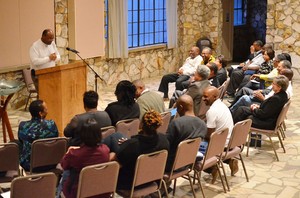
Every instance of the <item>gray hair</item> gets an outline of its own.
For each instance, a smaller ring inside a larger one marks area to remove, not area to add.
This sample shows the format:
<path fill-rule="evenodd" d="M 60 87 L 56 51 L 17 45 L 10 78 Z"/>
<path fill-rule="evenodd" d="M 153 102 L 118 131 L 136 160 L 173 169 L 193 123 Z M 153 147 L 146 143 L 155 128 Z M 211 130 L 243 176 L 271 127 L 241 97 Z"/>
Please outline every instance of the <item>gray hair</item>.
<path fill-rule="evenodd" d="M 205 65 L 199 65 L 196 70 L 196 71 L 203 80 L 209 79 L 208 78 L 210 74 L 210 70 L 209 67 L 208 67 Z"/>
<path fill-rule="evenodd" d="M 286 60 L 282 60 L 281 62 L 282 62 L 284 68 L 291 69 L 292 67 L 292 65 L 290 61 Z"/>
<path fill-rule="evenodd" d="M 287 77 L 283 75 L 278 75 L 280 76 L 276 76 L 273 81 L 279 86 L 281 87 L 281 90 L 286 91 L 289 84 L 289 81 Z"/>

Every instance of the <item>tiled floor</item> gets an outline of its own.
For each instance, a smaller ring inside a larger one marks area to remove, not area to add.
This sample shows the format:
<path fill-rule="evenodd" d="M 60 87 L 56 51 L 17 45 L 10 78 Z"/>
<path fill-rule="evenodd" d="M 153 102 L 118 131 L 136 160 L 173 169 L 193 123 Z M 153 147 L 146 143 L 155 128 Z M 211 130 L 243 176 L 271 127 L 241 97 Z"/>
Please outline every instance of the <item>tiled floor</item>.
<path fill-rule="evenodd" d="M 278 163 L 276 160 L 274 154 L 271 148 L 268 144 L 263 144 L 261 149 L 255 149 L 251 148 L 249 157 L 244 156 L 246 166 L 250 181 L 247 183 L 240 163 L 240 171 L 233 177 L 229 176 L 230 172 L 228 166 L 226 168 L 231 190 L 231 192 L 223 193 L 221 186 L 222 186 L 219 180 L 213 185 L 209 184 L 210 179 L 210 175 L 204 174 L 202 180 L 206 197 L 215 197 L 219 198 L 223 197 L 238 198 L 242 197 L 253 198 L 293 198 L 300 197 L 300 125 L 300 121 L 298 116 L 300 116 L 300 81 L 293 82 L 294 94 L 292 101 L 291 107 L 289 110 L 286 123 L 287 129 L 286 133 L 287 137 L 284 141 L 284 144 L 286 148 L 286 153 L 283 153 L 282 149 L 277 145 L 277 149 L 280 160 Z M 23 108 L 19 110 L 9 110 L 8 112 L 12 127 L 16 137 L 17 128 L 20 121 L 29 119 L 30 117 L 29 113 L 24 111 Z M 108 88 L 99 91 L 100 98 L 99 109 L 103 110 L 110 102 L 115 101 L 114 88 Z M 192 197 L 188 183 L 188 182 L 183 179 L 179 179 L 175 197 Z M 145 80 L 147 87 L 153 90 L 157 90 L 160 79 L 160 77 L 156 77 L 151 79 Z M 197 197 L 201 197 L 201 193 L 198 189 L 198 185 L 194 185 L 197 191 Z M 170 93 L 174 88 L 174 84 L 170 84 Z M 2 142 L 2 131 L 1 129 L 0 142 Z"/>

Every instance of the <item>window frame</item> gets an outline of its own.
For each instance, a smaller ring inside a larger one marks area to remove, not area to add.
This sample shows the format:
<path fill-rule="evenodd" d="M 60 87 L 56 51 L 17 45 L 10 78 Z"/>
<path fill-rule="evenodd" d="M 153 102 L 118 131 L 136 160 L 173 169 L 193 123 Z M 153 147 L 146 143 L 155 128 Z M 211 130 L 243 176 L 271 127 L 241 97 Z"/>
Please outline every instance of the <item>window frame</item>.
<path fill-rule="evenodd" d="M 247 21 L 247 0 L 234 0 L 234 8 L 233 12 L 234 16 L 234 20 L 233 25 L 236 26 L 241 26 L 246 25 Z M 237 20 L 236 16 L 236 12 L 239 18 Z M 242 22 L 237 22 L 240 21 Z"/>

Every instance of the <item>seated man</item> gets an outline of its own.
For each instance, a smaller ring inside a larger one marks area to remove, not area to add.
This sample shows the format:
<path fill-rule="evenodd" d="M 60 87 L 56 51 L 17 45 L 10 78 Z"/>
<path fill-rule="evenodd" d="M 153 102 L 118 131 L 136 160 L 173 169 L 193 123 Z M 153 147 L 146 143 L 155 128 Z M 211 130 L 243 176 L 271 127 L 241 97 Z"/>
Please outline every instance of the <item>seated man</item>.
<path fill-rule="evenodd" d="M 236 90 L 241 84 L 243 80 L 245 75 L 251 75 L 255 73 L 259 68 L 260 66 L 264 61 L 263 57 L 262 52 L 263 43 L 259 40 L 255 41 L 254 40 L 253 46 L 255 51 L 254 53 L 254 57 L 251 61 L 247 60 L 246 62 L 240 64 L 240 67 L 241 65 L 242 69 L 234 69 L 231 74 L 230 79 L 229 86 L 228 84 L 227 92 L 228 96 L 233 97 L 236 91 Z"/>
<path fill-rule="evenodd" d="M 150 110 L 154 110 L 159 113 L 161 113 L 165 111 L 165 107 L 164 102 L 160 95 L 159 94 L 155 92 L 145 88 L 145 84 L 141 81 L 143 80 L 136 80 L 132 82 L 135 86 L 136 88 L 136 92 L 135 97 L 140 109 L 140 121 L 145 113 L 146 112 Z"/>
<path fill-rule="evenodd" d="M 230 112 L 228 108 L 219 98 L 219 91 L 216 87 L 212 86 L 210 86 L 205 89 L 203 93 L 203 101 L 204 101 L 206 105 L 210 106 L 209 110 L 206 112 L 207 126 L 207 133 L 205 139 L 205 141 L 209 142 L 211 134 L 216 131 L 224 128 L 228 128 L 229 130 L 227 138 L 225 144 L 225 148 L 228 145 L 233 127 L 234 126 L 232 117 Z M 231 170 L 231 174 L 232 176 L 236 173 L 238 172 L 238 161 L 235 159 L 230 159 L 228 162 Z M 216 169 L 213 169 L 212 172 L 212 183 L 214 183 L 216 179 L 217 175 Z"/>
<path fill-rule="evenodd" d="M 84 93 L 83 98 L 83 103 L 85 111 L 85 113 L 80 114 L 76 115 L 71 119 L 70 123 L 66 126 L 64 130 L 64 134 L 66 137 L 70 137 L 69 144 L 69 146 L 80 146 L 82 142 L 80 136 L 80 132 L 81 128 L 86 121 L 87 119 L 91 119 L 92 118 L 96 120 L 100 127 L 100 128 L 108 126 L 111 126 L 111 121 L 109 115 L 104 111 L 98 111 L 97 109 L 99 96 L 98 96 L 97 92 L 93 91 L 88 91 Z"/>
<path fill-rule="evenodd" d="M 218 88 L 220 85 L 217 75 L 218 70 L 218 66 L 214 63 L 212 62 L 210 62 L 206 64 L 210 70 L 210 74 L 208 80 L 209 80 L 211 85 Z"/>
<path fill-rule="evenodd" d="M 207 132 L 207 128 L 204 122 L 199 118 L 195 116 L 193 109 L 193 101 L 190 95 L 185 94 L 178 98 L 177 105 L 177 111 L 180 117 L 173 119 L 170 123 L 166 134 L 170 144 L 170 149 L 168 155 L 166 167 L 167 172 L 171 171 L 175 158 L 177 148 L 180 142 L 187 139 L 191 139 L 199 137 L 204 138 Z"/>
<path fill-rule="evenodd" d="M 45 102 L 41 100 L 36 100 L 30 103 L 29 110 L 32 117 L 30 121 L 22 121 L 19 126 L 18 133 L 18 137 L 20 144 L 20 164 L 25 171 L 29 171 L 30 169 L 31 149 L 31 145 L 34 140 L 48 138 L 58 137 L 58 130 L 56 125 L 53 120 L 46 120 L 45 118 L 48 112 L 47 106 Z M 52 166 L 54 167 L 37 167 L 35 171 L 42 171 L 53 168 L 57 165 Z"/>
<path fill-rule="evenodd" d="M 252 120 L 252 127 L 263 129 L 272 130 L 275 128 L 277 119 L 285 103 L 287 102 L 288 98 L 286 91 L 289 83 L 288 78 L 282 75 L 280 75 L 274 78 L 272 86 L 272 90 L 274 91 L 274 95 L 265 100 L 259 105 L 253 104 L 249 107 L 243 106 L 239 107 L 234 113 L 233 116 L 234 124 L 242 120 L 249 118 Z"/>
<path fill-rule="evenodd" d="M 163 100 L 168 100 L 168 83 L 172 82 L 176 82 L 175 86 L 177 91 L 178 90 L 183 90 L 182 82 L 187 81 L 190 77 L 195 71 L 198 65 L 200 65 L 203 59 L 200 55 L 200 51 L 198 47 L 194 46 L 193 46 L 189 52 L 189 56 L 186 60 L 182 67 L 180 67 L 177 73 L 173 73 L 165 75 L 163 77 L 160 83 L 158 91 L 160 91 L 164 93 L 163 98 L 165 99 Z"/>
<path fill-rule="evenodd" d="M 217 77 L 218 80 L 220 85 L 221 85 L 226 81 L 228 77 L 226 68 L 227 62 L 224 58 L 226 58 L 222 55 L 220 55 L 216 57 L 215 64 L 216 64 L 218 68 Z"/>
<path fill-rule="evenodd" d="M 194 111 L 195 115 L 198 115 L 200 108 L 200 104 L 202 100 L 202 97 L 203 91 L 206 87 L 210 86 L 210 82 L 209 82 L 208 78 L 210 74 L 210 71 L 208 67 L 204 65 L 199 65 L 194 75 L 193 80 L 189 86 L 186 91 L 182 91 L 178 90 L 175 91 L 170 101 L 169 108 L 173 107 L 177 100 L 181 95 L 186 94 L 191 96 L 193 100 Z"/>

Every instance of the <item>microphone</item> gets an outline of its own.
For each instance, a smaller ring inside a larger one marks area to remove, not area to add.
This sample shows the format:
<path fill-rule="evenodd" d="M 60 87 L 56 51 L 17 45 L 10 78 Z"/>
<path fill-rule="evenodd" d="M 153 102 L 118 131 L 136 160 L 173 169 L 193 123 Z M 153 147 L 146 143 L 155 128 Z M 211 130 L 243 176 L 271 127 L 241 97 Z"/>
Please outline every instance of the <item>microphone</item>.
<path fill-rule="evenodd" d="M 68 47 L 66 48 L 69 52 L 70 51 L 77 54 L 78 53 L 80 53 L 76 50 Z"/>

